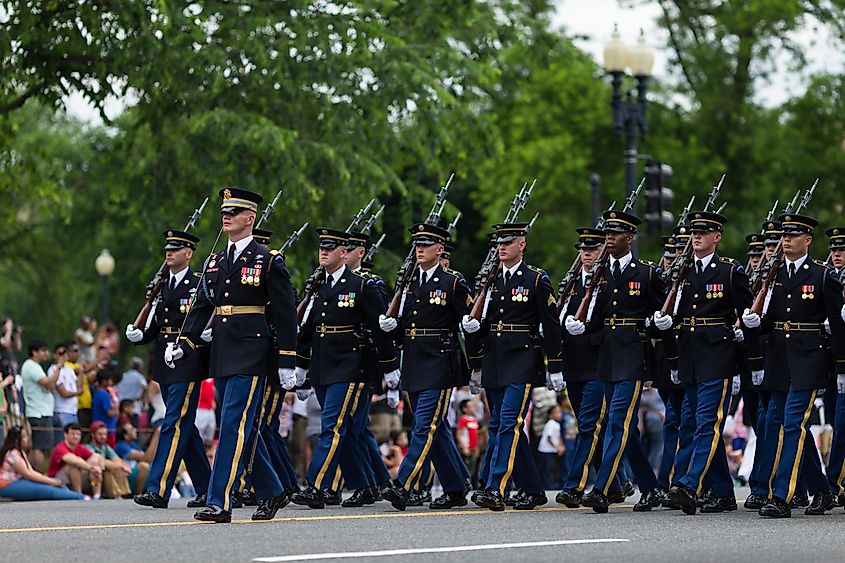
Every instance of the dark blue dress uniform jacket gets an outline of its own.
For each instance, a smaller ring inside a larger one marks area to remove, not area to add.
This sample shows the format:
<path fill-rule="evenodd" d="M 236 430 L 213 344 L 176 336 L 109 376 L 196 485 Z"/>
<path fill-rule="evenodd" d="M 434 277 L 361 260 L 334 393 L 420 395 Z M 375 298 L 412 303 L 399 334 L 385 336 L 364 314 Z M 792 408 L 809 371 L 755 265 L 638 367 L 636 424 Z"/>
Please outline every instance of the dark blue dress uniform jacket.
<path fill-rule="evenodd" d="M 214 377 L 226 377 L 234 375 L 264 376 L 278 368 L 293 368 L 296 360 L 296 326 L 295 293 L 282 256 L 253 240 L 243 251 L 234 265 L 228 264 L 226 250 L 216 253 L 207 261 L 205 277 L 198 288 L 196 302 L 185 324 L 181 346 L 194 351 L 202 342 L 200 337 L 216 307 L 269 307 L 273 318 L 274 330 L 270 328 L 265 312 L 245 314 L 216 314 L 212 323 L 213 335 L 210 360 L 210 374 Z"/>
<path fill-rule="evenodd" d="M 832 334 L 830 343 L 834 358 L 836 373 L 845 373 L 845 324 L 840 316 L 843 303 L 842 287 L 830 268 L 808 257 L 790 280 L 785 260 L 778 273 L 772 291 L 771 298 L 761 326 L 761 331 L 768 336 L 765 352 L 765 387 L 774 391 L 787 392 L 790 386 L 797 391 L 826 388 L 829 382 L 828 345 L 828 336 L 822 324 L 825 319 L 829 319 Z M 808 323 L 806 327 L 797 323 Z"/>
<path fill-rule="evenodd" d="M 382 374 L 398 369 L 399 361 L 392 341 L 380 328 L 378 323 L 379 315 L 384 312 L 384 302 L 381 291 L 373 279 L 344 267 L 344 272 L 332 288 L 324 283 L 320 285 L 314 297 L 309 315 L 302 325 L 297 353 L 297 366 L 310 370 L 309 379 L 315 385 L 365 381 L 365 363 L 366 347 L 363 333 L 364 327 L 370 331 L 377 351 Z"/>
<path fill-rule="evenodd" d="M 419 283 L 420 269 L 416 268 L 413 278 L 405 290 L 405 302 L 397 336 L 402 343 L 402 388 L 410 392 L 432 389 L 444 389 L 468 384 L 468 367 L 459 339 L 459 327 L 463 316 L 469 313 L 473 300 L 464 277 L 458 272 L 438 265 L 422 288 Z"/>
<path fill-rule="evenodd" d="M 616 382 L 630 380 L 651 380 L 647 364 L 651 350 L 651 343 L 645 327 L 645 319 L 662 307 L 665 296 L 665 284 L 654 265 L 634 257 L 622 272 L 619 280 L 613 280 L 609 263 L 598 286 L 599 291 L 587 332 L 602 330 L 603 336 L 599 351 L 598 372 L 601 381 Z"/>
<path fill-rule="evenodd" d="M 567 382 L 583 382 L 596 380 L 598 376 L 598 364 L 599 350 L 604 332 L 598 331 L 574 336 L 563 330 L 562 337 L 563 374 Z M 571 315 L 575 315 L 583 299 L 585 291 L 580 272 L 568 300 L 563 318 Z"/>
<path fill-rule="evenodd" d="M 142 327 L 144 334 L 143 339 L 136 345 L 142 345 L 155 341 L 153 372 L 153 379 L 161 384 L 199 381 L 206 377 L 207 366 L 201 354 L 192 354 L 175 364 L 174 370 L 165 365 L 163 352 L 169 343 L 175 342 L 189 307 L 195 296 L 200 275 L 189 268 L 182 280 L 171 293 L 169 286 L 169 275 L 160 295 L 148 327 Z"/>
<path fill-rule="evenodd" d="M 470 365 L 475 369 L 482 369 L 482 386 L 486 388 L 502 388 L 512 384 L 545 384 L 545 369 L 553 373 L 561 371 L 561 328 L 556 309 L 556 302 L 549 277 L 543 270 L 522 263 L 506 286 L 502 273 L 498 275 L 490 290 L 490 299 L 485 320 L 480 329 L 469 341 L 479 338 L 482 354 L 471 354 Z M 544 337 L 539 337 L 539 325 L 543 327 Z"/>
<path fill-rule="evenodd" d="M 700 382 L 730 378 L 740 373 L 737 363 L 735 340 L 733 328 L 735 322 L 745 309 L 750 307 L 753 301 L 748 278 L 741 264 L 735 260 L 714 254 L 701 276 L 692 268 L 687 269 L 675 318 L 678 329 L 678 344 L 681 351 L 678 366 L 681 382 L 690 385 Z M 751 369 L 762 369 L 762 356 L 758 340 L 758 331 L 742 327 L 745 337 L 743 348 Z"/>
<path fill-rule="evenodd" d="M 368 325 L 363 325 L 362 343 L 365 347 L 364 364 L 364 370 L 365 380 L 374 388 L 381 392 L 384 373 L 380 365 L 378 354 L 372 332 Z M 380 311 L 386 311 L 391 298 L 391 294 L 390 289 L 382 277 L 368 270 L 360 269 L 356 272 L 373 282 L 378 289 L 381 300 Z"/>

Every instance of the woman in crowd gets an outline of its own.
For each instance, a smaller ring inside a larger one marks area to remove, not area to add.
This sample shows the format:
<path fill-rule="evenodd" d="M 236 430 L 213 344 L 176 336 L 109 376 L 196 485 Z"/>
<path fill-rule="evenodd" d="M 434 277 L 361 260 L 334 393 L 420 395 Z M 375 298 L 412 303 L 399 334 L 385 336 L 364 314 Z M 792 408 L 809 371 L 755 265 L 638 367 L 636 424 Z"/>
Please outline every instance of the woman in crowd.
<path fill-rule="evenodd" d="M 33 469 L 24 451 L 30 446 L 29 436 L 19 425 L 9 429 L 0 451 L 0 496 L 24 501 L 35 500 L 83 500 L 85 496 L 64 487 L 60 481 L 46 476 Z"/>

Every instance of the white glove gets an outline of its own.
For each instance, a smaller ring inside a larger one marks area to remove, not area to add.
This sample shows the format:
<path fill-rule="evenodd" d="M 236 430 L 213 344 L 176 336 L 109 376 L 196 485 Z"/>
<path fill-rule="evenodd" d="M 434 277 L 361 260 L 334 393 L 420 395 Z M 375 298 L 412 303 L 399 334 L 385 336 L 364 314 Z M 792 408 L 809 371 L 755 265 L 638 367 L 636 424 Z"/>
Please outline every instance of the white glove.
<path fill-rule="evenodd" d="M 765 374 L 764 370 L 755 370 L 751 372 L 752 384 L 756 386 L 761 385 L 764 379 Z"/>
<path fill-rule="evenodd" d="M 391 332 L 397 328 L 398 324 L 396 319 L 383 314 L 379 316 L 379 326 L 383 332 Z"/>
<path fill-rule="evenodd" d="M 566 386 L 562 372 L 551 373 L 547 371 L 547 382 L 551 384 L 551 389 L 557 392 L 564 390 Z"/>
<path fill-rule="evenodd" d="M 164 352 L 164 359 L 165 363 L 169 368 L 174 369 L 175 367 L 175 362 L 183 357 L 184 352 L 175 342 L 169 343 Z"/>
<path fill-rule="evenodd" d="M 739 328 L 737 327 L 733 327 L 735 343 L 736 342 L 740 343 L 744 341 L 744 335 L 743 331 Z"/>
<path fill-rule="evenodd" d="M 824 400 L 821 396 L 825 394 L 826 390 L 827 389 L 821 389 L 817 390 L 817 392 L 818 397 L 814 400 L 814 404 L 815 408 L 820 409 L 824 407 Z"/>
<path fill-rule="evenodd" d="M 389 389 L 394 390 L 398 388 L 400 380 L 401 374 L 398 369 L 385 374 L 384 378 L 386 382 Z"/>
<path fill-rule="evenodd" d="M 735 375 L 732 380 L 731 396 L 735 396 L 739 394 L 741 389 L 741 379 L 740 375 Z"/>
<path fill-rule="evenodd" d="M 585 324 L 581 321 L 577 320 L 573 315 L 568 315 L 564 322 L 565 328 L 569 334 L 575 336 L 583 334 L 585 332 L 586 328 Z"/>
<path fill-rule="evenodd" d="M 304 383 L 307 378 L 308 370 L 300 367 L 296 367 L 294 371 L 295 373 L 295 386 L 300 386 Z"/>
<path fill-rule="evenodd" d="M 132 324 L 127 324 L 125 332 L 126 337 L 130 342 L 135 343 L 140 342 L 143 338 L 143 331 L 137 328 Z"/>
<path fill-rule="evenodd" d="M 541 323 L 538 330 L 541 338 L 544 338 L 544 331 L 542 323 Z"/>
<path fill-rule="evenodd" d="M 297 398 L 301 401 L 307 401 L 310 396 L 312 392 L 312 388 L 308 388 L 306 389 L 298 389 L 295 391 Z"/>
<path fill-rule="evenodd" d="M 658 330 L 663 331 L 667 330 L 672 327 L 673 323 L 672 317 L 663 313 L 662 311 L 656 311 L 653 316 L 653 321 Z"/>
<path fill-rule="evenodd" d="M 470 315 L 464 315 L 462 322 L 462 326 L 464 330 L 468 333 L 474 333 L 480 330 L 480 322 L 474 318 Z"/>
<path fill-rule="evenodd" d="M 845 394 L 845 374 L 838 374 L 837 377 L 837 390 L 838 394 Z"/>
<path fill-rule="evenodd" d="M 845 320 L 845 305 L 843 305 L 843 307 L 840 313 L 843 320 L 844 322 Z"/>
<path fill-rule="evenodd" d="M 207 327 L 201 334 L 201 339 L 207 343 L 211 343 L 213 339 L 212 331 L 212 327 Z"/>
<path fill-rule="evenodd" d="M 676 385 L 680 384 L 679 374 L 677 369 L 670 369 L 670 379 L 672 383 Z"/>
<path fill-rule="evenodd" d="M 386 397 L 389 408 L 397 408 L 399 404 L 400 400 L 400 393 L 398 389 L 392 389 L 387 391 Z"/>
<path fill-rule="evenodd" d="M 286 390 L 291 390 L 295 387 L 296 383 L 296 379 L 295 372 L 294 368 L 279 368 L 278 371 L 279 380 L 282 386 Z"/>
<path fill-rule="evenodd" d="M 745 326 L 749 328 L 756 328 L 760 326 L 761 322 L 760 316 L 756 313 L 751 312 L 750 308 L 746 308 L 742 315 L 742 321 Z"/>
<path fill-rule="evenodd" d="M 823 324 L 826 332 L 827 332 L 828 335 L 832 335 L 829 318 L 826 318 Z"/>

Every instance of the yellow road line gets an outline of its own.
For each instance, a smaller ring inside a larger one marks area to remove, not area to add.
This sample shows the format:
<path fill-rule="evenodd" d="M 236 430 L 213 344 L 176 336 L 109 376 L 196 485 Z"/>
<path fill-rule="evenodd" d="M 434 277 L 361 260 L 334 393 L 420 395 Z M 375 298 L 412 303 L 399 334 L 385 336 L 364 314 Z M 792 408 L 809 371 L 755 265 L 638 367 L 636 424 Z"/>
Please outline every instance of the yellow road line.
<path fill-rule="evenodd" d="M 232 520 L 232 524 L 262 524 L 272 522 L 332 521 L 371 519 L 392 518 L 405 518 L 486 514 L 490 515 L 497 514 L 487 509 L 471 509 L 467 510 L 443 511 L 375 514 L 341 515 L 309 516 L 296 516 L 277 518 L 267 521 L 255 521 L 248 519 Z M 0 529 L 0 534 L 32 532 L 69 531 L 107 529 L 138 528 L 196 525 L 207 525 L 213 523 L 196 521 L 174 521 L 172 522 L 159 522 L 108 524 L 76 525 L 44 527 L 16 528 L 8 528 Z M 542 512 L 569 512 L 589 509 L 582 507 L 572 509 L 563 507 L 549 507 L 529 511 L 507 510 L 507 514 L 526 514 Z M 613 508 L 629 508 L 633 506 L 629 504 L 613 505 Z"/>

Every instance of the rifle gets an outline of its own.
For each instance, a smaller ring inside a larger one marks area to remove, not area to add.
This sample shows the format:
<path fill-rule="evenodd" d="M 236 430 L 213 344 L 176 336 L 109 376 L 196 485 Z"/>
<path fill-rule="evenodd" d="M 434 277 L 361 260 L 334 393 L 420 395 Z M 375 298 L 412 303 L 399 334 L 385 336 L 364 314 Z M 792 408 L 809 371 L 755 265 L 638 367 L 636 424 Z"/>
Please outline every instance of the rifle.
<path fill-rule="evenodd" d="M 765 273 L 771 264 L 771 257 L 768 257 L 764 254 L 751 276 L 751 279 L 750 277 L 752 294 L 756 296 L 760 289 L 763 277 Z M 796 208 L 799 204 L 799 199 L 801 192 L 800 187 L 796 192 L 793 198 L 784 209 L 782 213 L 793 213 Z"/>
<path fill-rule="evenodd" d="M 447 227 L 447 231 L 450 237 L 453 235 L 456 230 L 457 225 L 462 216 L 462 212 L 458 212 L 458 213 L 453 220 Z"/>
<path fill-rule="evenodd" d="M 397 280 L 395 288 L 395 292 L 386 312 L 386 316 L 396 318 L 399 313 L 402 296 L 408 284 L 411 281 L 413 270 L 416 264 L 416 257 L 415 246 L 412 244 L 409 252 L 397 274 Z M 445 185 L 441 187 L 437 195 L 434 203 L 424 223 L 431 225 L 437 224 L 443 211 L 448 193 L 449 188 L 455 174 L 453 172 L 448 179 Z"/>
<path fill-rule="evenodd" d="M 283 192 L 283 190 L 279 190 L 274 198 L 265 208 L 259 220 L 255 225 L 255 228 L 259 228 L 271 215 L 279 199 Z"/>
<path fill-rule="evenodd" d="M 691 236 L 687 241 L 682 251 L 673 264 L 672 270 L 672 274 L 670 278 L 672 285 L 661 310 L 663 314 L 673 315 L 677 298 L 679 294 L 681 285 L 685 277 L 685 273 L 691 263 L 693 254 L 693 239 Z M 704 206 L 703 211 L 709 211 L 720 194 L 726 174 L 723 174 L 717 185 L 713 187 Z"/>
<path fill-rule="evenodd" d="M 382 205 L 375 213 L 374 212 L 366 222 L 360 231 L 365 234 L 369 233 L 372 228 L 377 220 L 381 215 L 386 206 Z"/>
<path fill-rule="evenodd" d="M 165 259 L 147 286 L 145 294 L 145 303 L 136 318 L 133 324 L 136 328 L 145 326 L 149 315 L 153 308 L 153 305 L 159 294 L 165 282 L 168 267 Z M 183 230 L 186 232 L 195 227 L 197 222 L 201 216 L 210 198 L 206 197 L 199 207 L 194 210 Z"/>
<path fill-rule="evenodd" d="M 494 245 L 489 250 L 476 279 L 476 299 L 470 314 L 473 318 L 480 321 L 484 312 L 484 306 L 490 288 L 501 269 L 501 262 L 498 258 L 498 250 Z M 516 221 L 520 213 L 526 206 L 537 180 L 535 179 L 527 189 L 525 183 L 513 199 L 503 223 L 512 223 Z M 536 214 L 526 229 L 526 234 L 533 226 L 538 214 Z"/>
<path fill-rule="evenodd" d="M 305 222 L 299 230 L 293 231 L 285 242 L 279 249 L 279 253 L 284 254 L 287 249 L 288 249 L 299 240 L 304 233 L 309 224 L 308 222 Z"/>
<path fill-rule="evenodd" d="M 784 254 L 782 240 L 778 242 L 769 262 L 759 290 L 751 307 L 752 312 L 762 315 L 765 304 L 765 300 L 769 290 L 777 275 L 778 271 L 784 260 Z M 804 194 L 800 202 L 794 211 L 787 212 L 798 214 L 808 205 L 812 198 L 819 181 L 818 177 L 811 187 Z"/>
<path fill-rule="evenodd" d="M 561 280 L 558 287 L 557 313 L 559 315 L 566 306 L 566 301 L 573 290 L 582 266 L 580 253 L 576 253 L 575 258 L 569 269 Z M 605 220 L 602 215 L 597 221 L 595 227 L 597 230 L 602 228 Z M 608 211 L 612 210 L 615 206 L 615 201 L 608 206 Z"/>
<path fill-rule="evenodd" d="M 383 233 L 380 237 L 370 248 L 367 252 L 362 261 L 362 263 L 372 263 L 375 255 L 379 252 L 381 246 L 387 235 Z"/>
<path fill-rule="evenodd" d="M 750 273 L 749 279 L 753 294 L 755 286 L 759 290 L 759 283 L 762 275 L 764 263 L 766 262 L 765 256 L 763 255 L 758 262 L 756 267 Z M 779 199 L 774 202 L 772 207 L 768 213 L 764 222 L 764 227 L 761 231 L 761 235 L 765 233 L 765 225 L 769 222 L 773 220 L 779 203 Z M 745 269 L 748 270 L 751 262 L 750 258 Z"/>
<path fill-rule="evenodd" d="M 302 321 L 309 302 L 314 293 L 325 279 L 325 269 L 318 265 L 306 281 L 303 293 L 303 298 L 297 306 L 297 322 L 299 325 Z M 376 201 L 373 197 L 366 206 L 361 208 L 352 220 L 346 230 L 348 232 L 356 230 L 362 220 L 370 210 Z"/>
<path fill-rule="evenodd" d="M 683 226 L 685 223 L 687 215 L 691 212 L 696 197 L 692 195 L 686 207 L 682 210 L 675 227 L 676 229 Z M 668 281 L 670 278 L 678 260 L 677 254 L 666 270 L 661 273 L 661 276 L 664 282 Z"/>
<path fill-rule="evenodd" d="M 609 261 L 609 252 L 606 245 L 603 245 L 601 253 L 592 266 L 586 277 L 585 286 L 585 293 L 577 311 L 574 317 L 582 322 L 586 322 L 591 301 L 600 281 L 603 278 L 605 270 Z M 627 213 L 633 208 L 645 183 L 645 176 L 641 181 L 636 189 L 627 197 L 623 212 Z"/>

